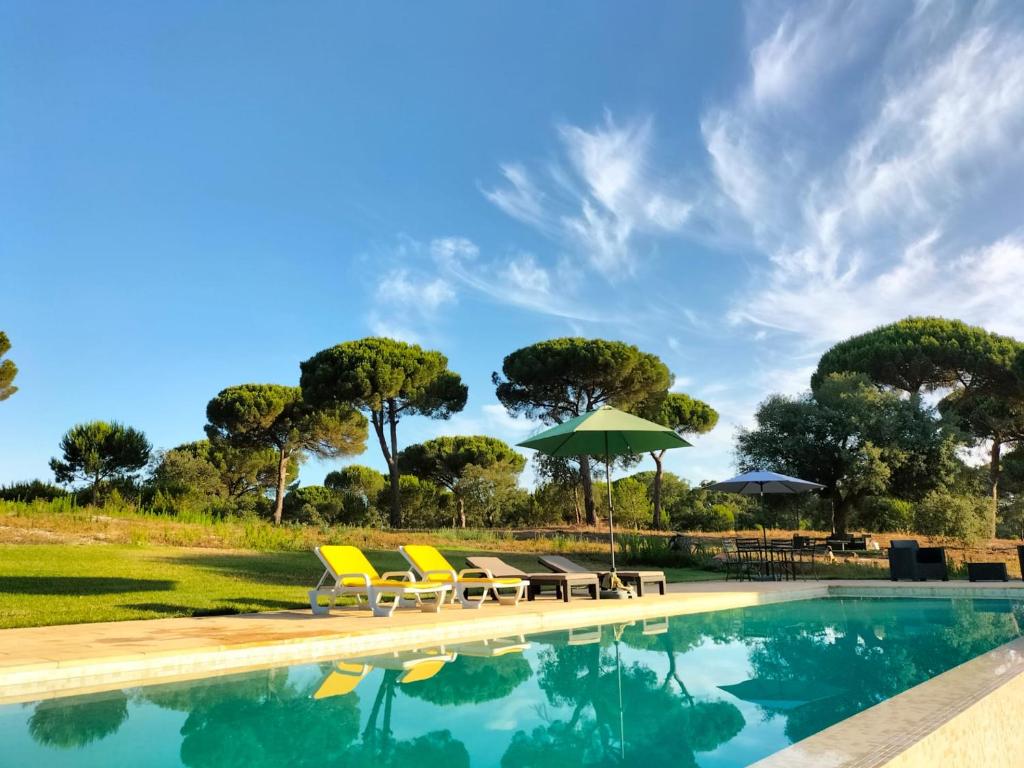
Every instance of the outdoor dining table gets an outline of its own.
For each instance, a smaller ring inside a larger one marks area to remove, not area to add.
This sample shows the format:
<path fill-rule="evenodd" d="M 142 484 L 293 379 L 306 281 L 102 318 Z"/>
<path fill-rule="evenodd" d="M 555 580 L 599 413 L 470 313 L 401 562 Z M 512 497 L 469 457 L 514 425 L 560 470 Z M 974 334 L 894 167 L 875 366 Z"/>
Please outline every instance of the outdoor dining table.
<path fill-rule="evenodd" d="M 780 581 L 780 580 L 797 580 L 799 573 L 799 565 L 805 563 L 809 564 L 812 577 L 817 578 L 816 557 L 819 547 L 813 543 L 803 546 L 794 546 L 789 540 L 765 542 L 761 540 L 738 540 L 736 552 L 741 566 L 741 573 L 745 571 L 749 579 Z"/>

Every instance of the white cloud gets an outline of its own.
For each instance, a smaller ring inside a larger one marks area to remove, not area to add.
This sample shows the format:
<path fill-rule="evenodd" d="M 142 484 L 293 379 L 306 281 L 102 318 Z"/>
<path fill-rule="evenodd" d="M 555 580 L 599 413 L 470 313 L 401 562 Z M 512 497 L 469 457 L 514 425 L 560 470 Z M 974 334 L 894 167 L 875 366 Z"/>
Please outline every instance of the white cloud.
<path fill-rule="evenodd" d="M 1024 289 L 1024 241 L 1017 209 L 1005 204 L 1008 195 L 1021 199 L 1024 184 L 1024 28 L 998 2 L 952 9 L 944 4 L 921 4 L 880 26 L 857 2 L 802 5 L 769 23 L 760 17 L 761 36 L 751 43 L 752 77 L 728 104 L 709 110 L 701 122 L 717 192 L 749 230 L 752 244 L 768 259 L 755 270 L 750 289 L 736 298 L 730 318 L 788 332 L 806 349 L 818 350 L 840 338 L 910 314 L 945 314 L 1019 335 L 1024 331 L 1024 314 L 1010 298 Z M 811 99 L 824 79 L 835 89 L 821 94 L 830 110 Z"/>
<path fill-rule="evenodd" d="M 413 343 L 424 343 L 430 336 L 442 309 L 457 301 L 457 294 L 453 285 L 447 278 L 410 265 L 415 263 L 422 248 L 418 242 L 403 236 L 389 257 L 406 265 L 392 268 L 377 279 L 374 291 L 373 308 L 366 314 L 366 323 L 374 335 L 385 336 Z"/>
<path fill-rule="evenodd" d="M 386 337 L 413 344 L 419 344 L 423 342 L 421 334 L 406 325 L 381 317 L 377 312 L 371 312 L 366 319 L 372 335 Z"/>
<path fill-rule="evenodd" d="M 432 241 L 429 249 L 439 267 L 451 278 L 498 302 L 568 320 L 598 322 L 615 322 L 616 314 L 605 306 L 598 313 L 575 298 L 574 291 L 577 281 L 569 264 L 561 262 L 553 268 L 542 266 L 531 253 L 519 253 L 504 258 L 480 259 L 480 249 L 471 241 L 462 237 L 445 237 Z"/>
<path fill-rule="evenodd" d="M 492 189 L 483 189 L 484 195 L 505 213 L 537 229 L 560 245 L 570 248 L 581 260 L 606 278 L 613 279 L 633 273 L 644 250 L 641 240 L 646 236 L 656 236 L 680 231 L 689 218 L 693 206 L 667 178 L 656 172 L 652 154 L 653 123 L 650 118 L 617 124 L 609 114 L 601 125 L 588 129 L 573 125 L 562 125 L 558 131 L 564 153 L 564 160 L 547 168 L 544 189 L 536 180 L 536 175 L 520 163 L 508 163 L 499 167 L 506 183 Z"/>
<path fill-rule="evenodd" d="M 407 269 L 399 268 L 391 271 L 378 282 L 376 293 L 378 301 L 397 303 L 414 309 L 423 314 L 433 313 L 445 304 L 453 302 L 456 297 L 455 291 L 447 281 L 440 277 L 431 279 L 421 275 L 412 277 Z"/>
<path fill-rule="evenodd" d="M 547 222 L 545 211 L 545 196 L 535 185 L 526 169 L 519 162 L 500 165 L 500 172 L 507 183 L 504 187 L 491 190 L 483 190 L 485 197 L 510 216 L 524 223 L 543 228 Z"/>

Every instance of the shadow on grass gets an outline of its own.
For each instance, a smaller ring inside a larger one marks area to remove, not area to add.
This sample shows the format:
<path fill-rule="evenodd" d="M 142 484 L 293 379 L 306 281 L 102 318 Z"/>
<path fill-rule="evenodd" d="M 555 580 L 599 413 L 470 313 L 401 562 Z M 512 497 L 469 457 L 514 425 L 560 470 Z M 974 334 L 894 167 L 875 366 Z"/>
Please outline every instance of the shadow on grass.
<path fill-rule="evenodd" d="M 234 598 L 224 598 L 218 601 L 225 604 L 206 607 L 199 607 L 177 604 L 153 602 L 123 603 L 117 607 L 125 609 L 145 611 L 172 616 L 217 616 L 277 610 L 300 609 L 306 605 L 302 600 L 286 601 L 270 599 L 238 597 Z"/>
<path fill-rule="evenodd" d="M 135 592 L 168 591 L 174 589 L 176 581 L 161 579 L 144 579 L 109 577 L 72 577 L 36 576 L 0 576 L 0 593 L 31 595 L 72 595 L 77 596 L 111 594 Z"/>
<path fill-rule="evenodd" d="M 208 554 L 191 554 L 158 558 L 160 562 L 185 566 L 264 584 L 287 586 L 315 584 L 323 569 L 312 553 L 294 552 L 266 553 L 255 552 L 251 554 L 224 553 Z"/>

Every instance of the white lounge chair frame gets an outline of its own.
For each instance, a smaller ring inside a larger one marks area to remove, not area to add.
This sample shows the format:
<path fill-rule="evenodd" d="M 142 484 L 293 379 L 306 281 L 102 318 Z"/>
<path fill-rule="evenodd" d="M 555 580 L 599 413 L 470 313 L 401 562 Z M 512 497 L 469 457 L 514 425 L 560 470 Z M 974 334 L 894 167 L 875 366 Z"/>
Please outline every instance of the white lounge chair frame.
<path fill-rule="evenodd" d="M 314 615 L 327 615 L 341 596 L 355 596 L 357 605 L 362 606 L 364 596 L 374 617 L 390 617 L 398 607 L 417 607 L 424 612 L 439 612 L 447 597 L 446 593 L 452 588 L 450 584 L 417 582 L 411 571 L 392 571 L 381 574 L 380 580 L 397 580 L 408 582 L 409 586 L 376 585 L 367 573 L 336 573 L 317 547 L 313 550 L 326 569 L 315 588 L 308 592 L 311 610 Z M 318 604 L 321 596 L 329 598 L 327 606 Z M 352 579 L 359 579 L 361 583 L 355 585 L 343 583 Z M 333 580 L 333 585 L 327 586 Z"/>
<path fill-rule="evenodd" d="M 448 583 L 452 588 L 453 592 L 451 600 L 454 604 L 456 598 L 464 609 L 478 609 L 487 599 L 489 594 L 493 594 L 501 605 L 516 605 L 525 598 L 528 581 L 521 579 L 513 583 L 497 583 L 490 585 L 463 581 L 467 578 L 483 578 L 498 581 L 488 569 L 464 569 L 457 572 L 452 569 L 433 569 L 421 572 L 402 545 L 398 549 L 416 573 L 423 581 L 430 583 Z M 449 582 L 430 582 L 431 576 L 443 575 L 448 577 Z M 468 589 L 479 589 L 482 593 L 477 597 L 468 595 Z M 503 580 L 508 581 L 509 577 L 503 577 Z"/>

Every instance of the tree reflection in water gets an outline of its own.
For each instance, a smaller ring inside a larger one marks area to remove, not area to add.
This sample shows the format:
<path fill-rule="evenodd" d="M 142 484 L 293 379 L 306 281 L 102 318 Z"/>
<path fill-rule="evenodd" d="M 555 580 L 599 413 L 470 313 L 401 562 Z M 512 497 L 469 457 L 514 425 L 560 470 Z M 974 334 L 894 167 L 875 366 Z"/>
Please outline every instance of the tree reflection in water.
<path fill-rule="evenodd" d="M 1018 618 L 1021 609 L 1008 601 L 945 600 L 889 601 L 883 608 L 877 600 L 842 600 L 815 601 L 814 610 L 796 614 L 788 604 L 766 607 L 742 628 L 749 648 L 750 679 L 774 684 L 784 697 L 789 690 L 791 699 L 783 706 L 774 706 L 770 700 L 757 702 L 767 716 L 785 717 L 785 733 L 791 741 L 800 740 L 1020 635 Z M 825 698 L 814 698 L 814 688 L 824 689 Z M 792 706 L 801 696 L 807 699 L 805 703 Z M 810 617 L 794 622 L 797 615 Z"/>
<path fill-rule="evenodd" d="M 550 705 L 570 710 L 567 719 L 556 719 L 529 732 L 517 732 L 502 759 L 502 768 L 541 768 L 571 765 L 598 766 L 624 765 L 695 767 L 695 752 L 712 750 L 733 738 L 744 726 L 743 716 L 733 704 L 719 700 L 697 701 L 689 694 L 676 666 L 676 634 L 671 630 L 652 639 L 631 631 L 622 633 L 623 641 L 634 647 L 648 648 L 653 644 L 668 656 L 668 671 L 662 679 L 651 669 L 637 662 L 619 665 L 614 649 L 596 644 L 579 646 L 554 645 L 540 653 L 539 683 Z"/>
<path fill-rule="evenodd" d="M 67 749 L 78 748 L 116 733 L 128 717 L 128 699 L 124 692 L 117 691 L 99 695 L 75 697 L 43 701 L 36 705 L 28 723 L 29 734 L 40 745 Z"/>

